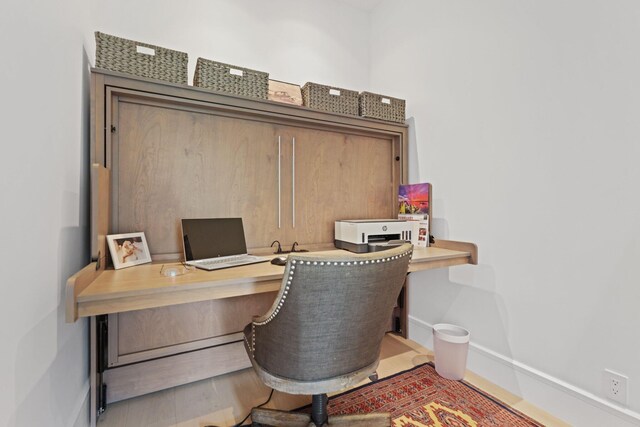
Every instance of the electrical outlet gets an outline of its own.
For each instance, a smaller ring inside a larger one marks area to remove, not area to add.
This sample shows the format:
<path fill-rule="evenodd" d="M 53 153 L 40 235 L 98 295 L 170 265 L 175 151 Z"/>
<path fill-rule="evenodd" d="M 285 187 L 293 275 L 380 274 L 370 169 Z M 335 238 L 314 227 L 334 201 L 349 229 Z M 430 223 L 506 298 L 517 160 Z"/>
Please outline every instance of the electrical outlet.
<path fill-rule="evenodd" d="M 610 370 L 605 369 L 603 377 L 603 385 L 604 393 L 606 397 L 623 405 L 627 405 L 628 383 L 628 377 Z"/>

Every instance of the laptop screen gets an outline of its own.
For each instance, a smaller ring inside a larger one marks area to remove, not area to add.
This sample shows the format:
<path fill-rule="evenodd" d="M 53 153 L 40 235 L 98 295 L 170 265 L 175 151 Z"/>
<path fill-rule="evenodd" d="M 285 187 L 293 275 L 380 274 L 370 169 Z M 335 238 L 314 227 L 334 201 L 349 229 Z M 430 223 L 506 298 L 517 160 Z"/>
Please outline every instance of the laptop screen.
<path fill-rule="evenodd" d="M 223 256 L 238 255 L 247 253 L 244 231 L 243 227 L 242 218 L 205 218 L 203 219 L 182 219 L 182 227 L 185 261 L 199 260 Z"/>

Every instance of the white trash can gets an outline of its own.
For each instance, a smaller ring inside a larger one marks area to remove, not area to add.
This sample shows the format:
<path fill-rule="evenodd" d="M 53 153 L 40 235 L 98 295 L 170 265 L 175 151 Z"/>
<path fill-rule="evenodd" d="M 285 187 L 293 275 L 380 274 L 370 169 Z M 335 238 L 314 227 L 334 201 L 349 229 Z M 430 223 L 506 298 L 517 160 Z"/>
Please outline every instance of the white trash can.
<path fill-rule="evenodd" d="M 434 349 L 435 355 L 435 368 L 437 373 L 443 377 L 452 380 L 459 380 L 463 379 L 465 373 L 470 335 L 469 331 L 461 327 L 449 324 L 437 324 L 433 326 Z"/>

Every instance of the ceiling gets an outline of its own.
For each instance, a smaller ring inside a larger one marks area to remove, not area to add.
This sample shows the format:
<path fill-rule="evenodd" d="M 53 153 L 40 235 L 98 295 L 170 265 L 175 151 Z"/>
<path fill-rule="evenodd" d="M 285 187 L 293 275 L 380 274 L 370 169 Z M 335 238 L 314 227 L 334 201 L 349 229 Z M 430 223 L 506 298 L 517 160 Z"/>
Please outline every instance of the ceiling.
<path fill-rule="evenodd" d="M 336 0 L 336 1 L 347 4 L 365 11 L 371 11 L 375 9 L 383 0 Z"/>

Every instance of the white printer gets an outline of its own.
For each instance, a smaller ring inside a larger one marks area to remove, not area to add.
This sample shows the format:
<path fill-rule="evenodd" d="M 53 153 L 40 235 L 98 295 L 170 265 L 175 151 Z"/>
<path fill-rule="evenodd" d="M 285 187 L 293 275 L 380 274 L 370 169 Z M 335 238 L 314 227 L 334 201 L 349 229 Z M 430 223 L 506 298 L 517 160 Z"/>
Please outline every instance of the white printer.
<path fill-rule="evenodd" d="M 364 220 L 340 220 L 335 222 L 335 239 L 334 243 L 337 248 L 348 250 L 357 253 L 364 253 L 387 249 L 391 246 L 395 246 L 411 240 L 413 226 L 409 221 L 394 219 L 368 219 Z"/>

